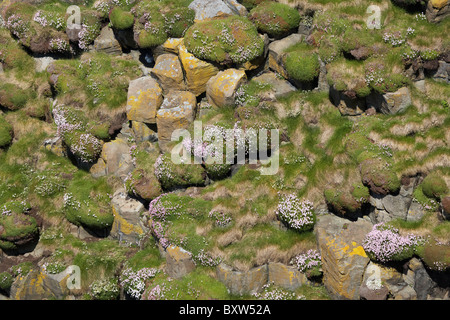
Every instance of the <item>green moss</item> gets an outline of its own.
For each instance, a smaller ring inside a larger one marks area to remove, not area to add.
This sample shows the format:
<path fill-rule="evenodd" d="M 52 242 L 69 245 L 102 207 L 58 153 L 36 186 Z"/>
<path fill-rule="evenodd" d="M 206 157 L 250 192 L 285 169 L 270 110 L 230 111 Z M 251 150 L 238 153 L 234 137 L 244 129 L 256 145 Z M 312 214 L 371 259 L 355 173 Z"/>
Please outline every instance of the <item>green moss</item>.
<path fill-rule="evenodd" d="M 284 61 L 284 64 L 289 77 L 295 80 L 303 82 L 310 82 L 317 78 L 320 70 L 320 66 L 317 53 L 313 52 L 311 47 L 307 45 L 301 44 L 290 48 L 286 50 L 287 54 Z"/>
<path fill-rule="evenodd" d="M 18 86 L 14 84 L 10 83 L 3 83 L 0 87 L 0 105 L 11 110 L 16 110 L 24 107 L 28 100 L 34 98 L 36 94 L 33 90 L 29 89 L 22 89 Z"/>
<path fill-rule="evenodd" d="M 5 272 L 0 273 L 0 290 L 2 290 L 4 292 L 9 292 L 9 290 L 14 281 L 14 278 L 10 272 L 5 271 Z"/>
<path fill-rule="evenodd" d="M 110 11 L 109 18 L 111 23 L 114 29 L 123 30 L 128 29 L 132 27 L 134 23 L 134 17 L 131 13 L 124 10 L 119 7 L 115 7 Z"/>
<path fill-rule="evenodd" d="M 380 194 L 396 193 L 400 188 L 400 181 L 395 173 L 392 168 L 391 164 L 385 160 L 381 159 L 377 157 L 378 158 L 369 158 L 363 161 L 360 165 L 360 170 L 363 184 L 367 186 L 373 193 Z"/>
<path fill-rule="evenodd" d="M 439 243 L 435 239 L 430 239 L 418 250 L 418 254 L 426 265 L 430 269 L 438 271 L 443 272 L 447 271 L 450 267 L 450 247 Z"/>
<path fill-rule="evenodd" d="M 444 179 L 437 173 L 431 173 L 422 181 L 421 185 L 423 193 L 429 198 L 440 199 L 440 197 L 446 194 L 449 190 L 447 185 Z"/>
<path fill-rule="evenodd" d="M 12 125 L 7 122 L 4 117 L 0 113 L 0 148 L 4 147 L 10 144 L 12 140 Z"/>
<path fill-rule="evenodd" d="M 224 64 L 238 64 L 247 62 L 259 57 L 263 54 L 264 44 L 263 40 L 259 35 L 255 26 L 247 18 L 236 16 L 231 16 L 225 18 L 210 20 L 212 21 L 203 21 L 195 24 L 186 31 L 184 40 L 187 50 L 200 59 L 212 61 Z"/>
<path fill-rule="evenodd" d="M 298 28 L 300 20 L 300 15 L 298 11 L 286 4 L 269 1 L 267 1 L 258 5 L 250 11 L 248 16 L 249 20 L 253 22 L 257 28 L 262 33 L 266 33 L 271 37 L 279 37 L 284 36 Z"/>

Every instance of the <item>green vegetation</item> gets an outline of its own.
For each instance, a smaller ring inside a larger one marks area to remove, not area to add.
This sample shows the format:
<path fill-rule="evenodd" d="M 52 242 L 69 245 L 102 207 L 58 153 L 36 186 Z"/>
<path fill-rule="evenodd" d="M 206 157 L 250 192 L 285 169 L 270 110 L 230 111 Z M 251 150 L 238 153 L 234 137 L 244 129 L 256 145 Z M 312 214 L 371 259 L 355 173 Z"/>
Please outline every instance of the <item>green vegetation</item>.
<path fill-rule="evenodd" d="M 317 78 L 319 74 L 320 66 L 317 53 L 314 52 L 312 47 L 304 44 L 296 45 L 286 50 L 287 54 L 285 58 L 285 64 L 286 70 L 291 78 L 298 81 L 303 82 L 310 82 Z"/>

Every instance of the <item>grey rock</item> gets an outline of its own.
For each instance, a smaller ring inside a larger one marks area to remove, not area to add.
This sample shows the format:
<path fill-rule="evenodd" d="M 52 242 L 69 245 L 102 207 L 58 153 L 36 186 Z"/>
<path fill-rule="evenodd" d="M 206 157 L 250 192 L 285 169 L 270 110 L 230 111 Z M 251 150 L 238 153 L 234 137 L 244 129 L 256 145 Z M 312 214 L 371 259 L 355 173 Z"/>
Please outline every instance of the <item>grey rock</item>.
<path fill-rule="evenodd" d="M 411 103 L 411 96 L 409 88 L 403 87 L 394 92 L 390 92 L 383 94 L 373 92 L 366 97 L 366 108 L 374 107 L 378 111 L 384 114 L 396 114 L 401 112 L 407 108 Z"/>
<path fill-rule="evenodd" d="M 122 54 L 122 49 L 120 45 L 120 44 L 115 37 L 113 30 L 109 27 L 105 26 L 101 31 L 99 36 L 94 40 L 94 46 L 93 44 L 94 50 L 95 50 L 99 52 L 104 52 L 108 54 L 114 55 L 118 55 Z"/>
<path fill-rule="evenodd" d="M 265 284 L 267 284 L 269 272 L 268 271 L 268 265 L 265 265 L 253 268 L 248 271 L 235 271 L 230 267 L 222 263 L 216 267 L 216 273 L 218 280 L 224 283 L 228 290 L 231 294 L 241 296 L 245 294 L 250 294 L 260 292 Z"/>
<path fill-rule="evenodd" d="M 174 245 L 167 247 L 165 256 L 166 260 L 166 271 L 168 275 L 174 278 L 181 278 L 195 269 L 195 264 L 192 258 L 192 254 L 180 247 Z"/>
<path fill-rule="evenodd" d="M 188 7 L 195 11 L 195 20 L 201 21 L 201 20 L 213 18 L 218 16 L 222 14 L 234 15 L 235 14 L 231 8 L 222 0 L 195 0 L 190 3 Z"/>

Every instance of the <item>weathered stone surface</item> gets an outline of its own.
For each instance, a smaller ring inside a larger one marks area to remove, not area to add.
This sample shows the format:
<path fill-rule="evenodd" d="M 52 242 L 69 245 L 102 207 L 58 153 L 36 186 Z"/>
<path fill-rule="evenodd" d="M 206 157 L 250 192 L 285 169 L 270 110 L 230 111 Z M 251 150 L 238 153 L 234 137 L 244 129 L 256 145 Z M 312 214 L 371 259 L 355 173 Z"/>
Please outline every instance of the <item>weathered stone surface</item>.
<path fill-rule="evenodd" d="M 402 278 L 402 274 L 394 268 L 371 262 L 370 261 L 365 270 L 361 286 L 360 291 L 361 298 L 368 300 L 383 300 L 387 299 L 388 294 L 392 292 L 398 292 L 395 289 L 400 285 L 402 288 L 405 284 Z"/>
<path fill-rule="evenodd" d="M 160 149 L 167 152 L 167 145 L 171 140 L 172 132 L 177 129 L 187 129 L 194 120 L 195 119 L 196 105 L 196 98 L 194 94 L 188 91 L 171 91 L 165 98 L 160 108 L 157 113 L 157 121 L 159 145 Z"/>
<path fill-rule="evenodd" d="M 416 258 L 412 258 L 407 265 L 407 269 L 404 273 L 405 277 L 403 278 L 409 277 L 409 281 L 405 280 L 414 290 L 416 294 L 418 300 L 426 300 L 428 296 L 437 285 L 432 279 L 427 272 L 423 264 L 420 260 Z"/>
<path fill-rule="evenodd" d="M 235 93 L 241 84 L 246 80 L 246 76 L 245 71 L 231 68 L 220 72 L 209 80 L 206 85 L 206 96 L 208 101 L 211 105 L 219 107 L 228 106 L 234 106 L 235 102 Z"/>
<path fill-rule="evenodd" d="M 436 71 L 432 76 L 433 79 L 437 81 L 440 81 L 446 83 L 450 83 L 450 63 L 443 61 L 438 61 L 438 67 Z"/>
<path fill-rule="evenodd" d="M 365 99 L 360 98 L 356 97 L 350 97 L 344 93 L 346 92 L 336 90 L 332 85 L 329 90 L 331 102 L 337 107 L 342 115 L 348 116 L 352 116 L 361 115 L 366 109 L 366 103 Z"/>
<path fill-rule="evenodd" d="M 359 290 L 363 277 L 364 272 L 369 260 L 361 244 L 365 236 L 372 228 L 372 224 L 366 220 L 360 219 L 354 222 L 332 215 L 324 215 L 319 218 L 315 228 L 316 235 L 322 259 L 323 279 L 323 283 L 330 293 L 337 299 L 347 299 L 356 300 L 360 299 Z"/>
<path fill-rule="evenodd" d="M 248 12 L 246 8 L 236 0 L 224 0 L 224 1 L 227 5 L 233 12 L 235 14 L 242 16 L 247 16 Z"/>
<path fill-rule="evenodd" d="M 430 0 L 432 1 L 428 1 L 426 12 L 426 16 L 428 21 L 432 23 L 439 23 L 450 15 L 450 2 L 447 0 Z"/>
<path fill-rule="evenodd" d="M 449 220 L 450 220 L 450 196 L 446 196 L 442 198 L 441 203 L 441 213 L 444 219 Z"/>
<path fill-rule="evenodd" d="M 274 263 L 270 262 L 268 265 L 268 283 L 272 283 L 277 286 L 282 287 L 289 290 L 295 290 L 301 286 L 309 284 L 309 281 L 304 273 L 300 272 L 297 268 L 280 263 Z"/>
<path fill-rule="evenodd" d="M 54 137 L 49 139 L 45 140 L 43 144 L 45 149 L 52 152 L 53 153 L 58 156 L 64 157 L 67 153 L 65 148 L 62 143 L 62 139 L 59 137 Z"/>
<path fill-rule="evenodd" d="M 145 210 L 144 204 L 130 197 L 124 188 L 119 188 L 114 194 L 111 201 L 112 210 L 114 215 L 114 220 L 110 234 L 113 238 L 120 239 L 118 240 L 133 243 L 139 243 L 139 239 L 146 229 L 146 227 L 141 223 L 140 216 Z"/>
<path fill-rule="evenodd" d="M 252 78 L 252 80 L 258 82 L 262 84 L 268 84 L 272 87 L 268 92 L 264 92 L 261 97 L 263 100 L 267 100 L 276 101 L 277 98 L 284 96 L 292 92 L 297 90 L 289 81 L 279 78 L 274 72 L 268 71 L 256 77 Z"/>
<path fill-rule="evenodd" d="M 174 278 L 181 278 L 195 269 L 195 264 L 192 258 L 192 254 L 180 247 L 171 245 L 172 246 L 167 247 L 166 252 L 166 271 L 168 275 Z"/>
<path fill-rule="evenodd" d="M 18 276 L 11 286 L 10 298 L 14 300 L 36 300 L 57 299 L 61 299 L 70 292 L 67 288 L 67 279 L 69 275 L 64 275 L 61 277 L 57 277 L 49 275 L 37 269 L 30 271 L 26 276 Z"/>
<path fill-rule="evenodd" d="M 128 120 L 133 120 L 148 123 L 156 123 L 156 113 L 163 101 L 162 90 L 156 80 L 149 76 L 146 76 L 130 81 L 128 92 L 128 100 L 126 109 Z"/>
<path fill-rule="evenodd" d="M 94 40 L 94 50 L 95 50 L 99 52 L 104 52 L 108 54 L 114 55 L 118 55 L 122 54 L 122 50 L 120 44 L 115 37 L 113 30 L 109 27 L 105 26 L 101 31 L 99 36 Z"/>
<path fill-rule="evenodd" d="M 222 0 L 195 0 L 190 3 L 188 7 L 195 11 L 195 22 L 213 18 L 218 16 L 227 15 L 233 15 L 234 13 L 232 9 Z"/>
<path fill-rule="evenodd" d="M 374 107 L 378 111 L 384 114 L 396 114 L 406 109 L 411 103 L 411 96 L 409 88 L 403 87 L 394 92 L 389 92 L 382 95 L 377 93 L 373 92 L 366 97 L 367 108 Z"/>
<path fill-rule="evenodd" d="M 267 283 L 268 279 L 268 265 L 259 266 L 252 269 L 248 271 L 233 271 L 232 268 L 222 263 L 216 267 L 216 273 L 217 277 L 221 282 L 225 284 L 230 293 L 234 295 L 241 295 L 255 293 L 261 291 L 263 286 Z"/>
<path fill-rule="evenodd" d="M 133 132 L 134 138 L 136 142 L 140 142 L 147 141 L 154 142 L 158 140 L 158 133 L 156 132 L 145 123 L 136 121 L 131 121 L 131 128 Z"/>
<path fill-rule="evenodd" d="M 36 57 L 34 58 L 35 62 L 35 68 L 36 72 L 41 72 L 46 71 L 48 67 L 55 59 L 51 57 Z"/>
<path fill-rule="evenodd" d="M 101 158 L 99 158 L 97 162 L 93 165 L 91 167 L 89 170 L 89 171 L 94 178 L 97 178 L 108 175 L 107 174 L 107 167 L 105 161 Z"/>
<path fill-rule="evenodd" d="M 152 74 L 157 77 L 164 94 L 165 95 L 172 90 L 184 90 L 185 86 L 183 72 L 178 56 L 170 53 L 159 55 L 156 59 L 155 64 L 152 70 Z"/>
<path fill-rule="evenodd" d="M 408 209 L 406 220 L 408 221 L 412 221 L 412 222 L 421 220 L 425 214 L 426 213 L 424 209 L 420 203 L 412 201 Z"/>
<path fill-rule="evenodd" d="M 71 24 L 66 26 L 66 33 L 68 37 L 71 42 L 78 42 L 79 38 L 79 33 L 82 29 L 82 26 L 79 24 Z"/>
<path fill-rule="evenodd" d="M 206 91 L 206 84 L 210 78 L 216 75 L 220 71 L 217 67 L 210 63 L 197 58 L 192 54 L 188 52 L 184 44 L 180 44 L 178 54 L 184 70 L 187 90 L 198 96 Z"/>
<path fill-rule="evenodd" d="M 291 46 L 302 41 L 304 35 L 298 34 L 292 34 L 287 37 L 273 42 L 269 44 L 268 49 L 268 54 L 267 67 L 275 72 L 281 74 L 284 78 L 288 78 L 288 74 L 283 65 L 283 59 L 285 55 L 284 51 Z"/>
<path fill-rule="evenodd" d="M 129 151 L 129 147 L 124 139 L 118 138 L 110 142 L 104 143 L 102 150 L 101 157 L 106 164 L 106 174 L 110 174 L 119 177 L 123 178 L 133 169 L 133 165 L 131 156 Z"/>

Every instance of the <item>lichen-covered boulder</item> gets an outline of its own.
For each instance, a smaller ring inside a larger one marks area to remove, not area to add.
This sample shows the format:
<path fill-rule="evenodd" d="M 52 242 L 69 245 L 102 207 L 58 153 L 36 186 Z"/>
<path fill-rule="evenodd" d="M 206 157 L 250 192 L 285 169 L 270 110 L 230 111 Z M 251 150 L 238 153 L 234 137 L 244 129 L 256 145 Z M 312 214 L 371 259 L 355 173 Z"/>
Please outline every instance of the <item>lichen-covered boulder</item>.
<path fill-rule="evenodd" d="M 177 56 L 173 54 L 168 53 L 166 54 L 159 55 L 156 59 L 154 67 L 152 69 L 152 74 L 157 78 L 165 96 L 167 94 L 172 90 L 184 90 L 185 88 L 184 78 L 183 71 L 181 64 Z"/>
<path fill-rule="evenodd" d="M 250 294 L 260 292 L 265 284 L 267 284 L 268 276 L 268 268 L 267 264 L 262 266 L 256 267 L 248 271 L 235 271 L 230 267 L 222 263 L 216 267 L 216 273 L 218 280 L 224 283 L 230 293 L 231 294 L 241 296 L 239 295 Z"/>
<path fill-rule="evenodd" d="M 119 42 L 118 41 L 115 37 L 113 30 L 109 27 L 105 26 L 101 31 L 99 36 L 94 40 L 94 50 L 99 51 L 97 52 L 102 52 L 113 55 L 118 55 L 122 54 L 122 49 Z"/>
<path fill-rule="evenodd" d="M 410 91 L 408 87 L 403 87 L 394 92 L 388 92 L 384 94 L 373 92 L 366 97 L 367 108 L 373 107 L 377 110 L 384 114 L 396 114 L 401 112 L 405 110 L 411 103 L 411 95 Z"/>
<path fill-rule="evenodd" d="M 218 68 L 212 64 L 206 61 L 196 58 L 193 54 L 189 53 L 182 42 L 179 46 L 178 54 L 184 70 L 186 80 L 186 84 L 187 90 L 193 93 L 198 96 L 206 91 L 206 84 L 211 77 L 215 75 L 219 72 Z"/>
<path fill-rule="evenodd" d="M 101 157 L 105 164 L 106 174 L 108 174 L 123 178 L 133 169 L 133 165 L 130 153 L 130 148 L 126 141 L 119 138 L 112 141 L 105 143 L 102 148 Z"/>
<path fill-rule="evenodd" d="M 137 200 L 130 197 L 124 188 L 119 188 L 114 194 L 112 198 L 111 203 L 114 219 L 110 235 L 120 241 L 123 241 L 131 243 L 139 243 L 140 238 L 145 232 L 145 227 L 141 222 L 140 216 L 146 210 L 143 204 Z"/>
<path fill-rule="evenodd" d="M 194 120 L 195 118 L 196 106 L 197 102 L 194 94 L 188 91 L 171 91 L 165 98 L 157 114 L 158 140 L 160 149 L 164 151 L 168 151 L 167 146 L 171 140 L 173 131 L 177 129 L 187 129 Z"/>
<path fill-rule="evenodd" d="M 156 113 L 163 101 L 162 90 L 156 80 L 149 76 L 146 76 L 130 81 L 128 92 L 128 97 L 126 110 L 128 120 L 133 120 L 146 123 L 156 123 Z"/>
<path fill-rule="evenodd" d="M 223 16 L 230 15 L 234 14 L 233 10 L 222 0 L 194 0 L 189 4 L 189 8 L 195 11 L 195 22 L 202 21 L 208 19 L 214 18 L 219 16 Z"/>
<path fill-rule="evenodd" d="M 294 33 L 289 36 L 279 40 L 271 42 L 268 47 L 268 58 L 267 62 L 266 67 L 279 74 L 285 78 L 290 78 L 284 66 L 284 62 L 283 61 L 286 54 L 285 50 L 294 45 L 301 42 L 303 38 L 303 35 Z"/>
<path fill-rule="evenodd" d="M 231 68 L 220 72 L 208 81 L 206 87 L 206 95 L 208 100 L 210 104 L 219 107 L 230 106 L 234 106 L 235 102 L 235 92 L 243 83 L 247 79 L 245 71 Z"/>
<path fill-rule="evenodd" d="M 354 222 L 350 222 L 346 220 L 333 215 L 320 216 L 315 228 L 315 232 L 322 259 L 323 278 L 323 282 L 325 286 L 334 298 L 341 299 L 359 300 L 360 296 L 359 289 L 361 284 L 365 269 L 370 260 L 363 249 L 362 245 L 365 235 L 372 229 L 372 224 L 365 220 L 360 219 Z"/>
<path fill-rule="evenodd" d="M 168 275 L 174 278 L 181 278 L 195 269 L 195 264 L 192 258 L 192 254 L 182 248 L 177 246 L 172 245 L 166 248 L 166 271 Z"/>
<path fill-rule="evenodd" d="M 280 263 L 272 262 L 268 262 L 268 283 L 272 283 L 277 286 L 293 291 L 302 286 L 310 283 L 305 273 L 300 272 L 297 268 Z"/>

